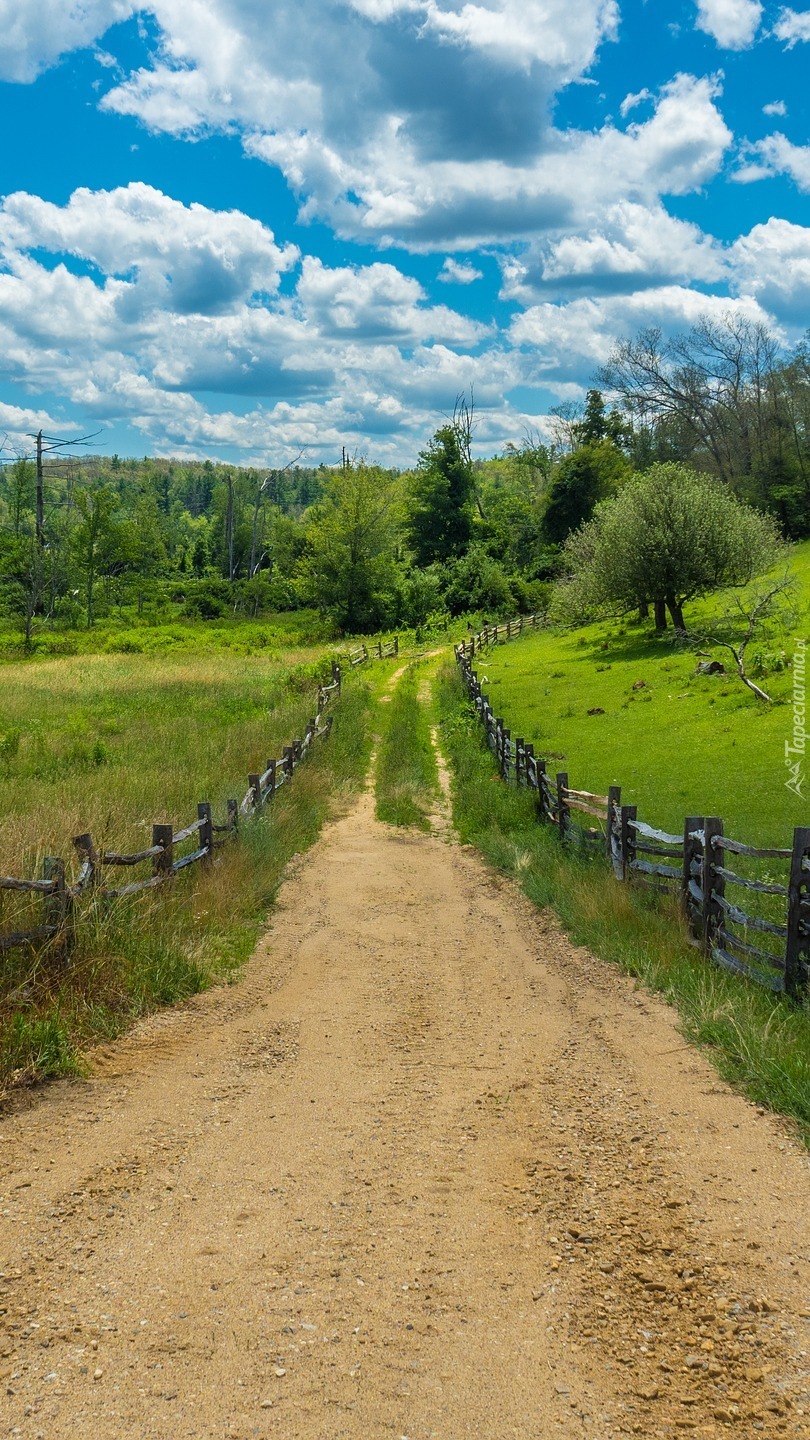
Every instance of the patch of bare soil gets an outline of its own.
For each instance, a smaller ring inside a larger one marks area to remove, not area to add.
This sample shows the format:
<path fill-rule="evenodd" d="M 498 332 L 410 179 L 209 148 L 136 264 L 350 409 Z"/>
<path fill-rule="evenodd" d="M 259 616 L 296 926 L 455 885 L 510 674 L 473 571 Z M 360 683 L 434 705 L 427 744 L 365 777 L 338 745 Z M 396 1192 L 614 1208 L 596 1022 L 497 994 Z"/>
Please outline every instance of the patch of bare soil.
<path fill-rule="evenodd" d="M 671 1011 L 562 938 L 558 928 L 448 835 L 396 832 L 376 822 L 368 793 L 292 869 L 267 932 L 239 986 L 218 989 L 146 1024 L 97 1055 L 89 1083 L 55 1085 L 0 1119 L 0 1434 L 31 1440 L 272 1436 L 310 1440 L 501 1440 L 505 1437 L 604 1440 L 612 1436 L 810 1436 L 808 1384 L 808 1159 L 784 1127 L 731 1093 L 677 1032 Z"/>

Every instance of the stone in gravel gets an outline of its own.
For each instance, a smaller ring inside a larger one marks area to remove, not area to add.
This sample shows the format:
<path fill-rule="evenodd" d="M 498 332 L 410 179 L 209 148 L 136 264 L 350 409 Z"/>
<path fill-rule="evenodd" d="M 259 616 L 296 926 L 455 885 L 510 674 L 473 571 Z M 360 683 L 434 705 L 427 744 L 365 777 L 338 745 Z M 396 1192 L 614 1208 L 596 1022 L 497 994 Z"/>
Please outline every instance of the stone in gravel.
<path fill-rule="evenodd" d="M 100 1380 L 103 1375 L 103 1371 L 101 1368 L 97 1368 L 94 1372 L 93 1379 L 96 1380 Z"/>
<path fill-rule="evenodd" d="M 286 1376 L 286 1369 L 283 1367 L 276 1367 L 274 1370 L 274 1375 L 279 1378 Z"/>

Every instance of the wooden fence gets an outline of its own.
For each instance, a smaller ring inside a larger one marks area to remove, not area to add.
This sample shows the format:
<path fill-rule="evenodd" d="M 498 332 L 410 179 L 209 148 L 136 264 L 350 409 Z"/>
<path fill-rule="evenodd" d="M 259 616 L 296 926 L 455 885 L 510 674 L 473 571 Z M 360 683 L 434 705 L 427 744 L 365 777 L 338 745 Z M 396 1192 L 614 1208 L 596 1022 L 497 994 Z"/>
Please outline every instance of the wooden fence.
<path fill-rule="evenodd" d="M 26 930 L 0 935 L 0 952 L 23 946 L 36 947 L 46 943 L 57 944 L 65 951 L 71 947 L 77 904 L 82 900 L 111 902 L 166 885 L 176 874 L 196 864 L 210 865 L 218 848 L 238 838 L 240 821 L 259 814 L 283 786 L 291 783 L 296 768 L 305 760 L 318 738 L 326 738 L 331 731 L 333 715 L 324 715 L 331 702 L 340 695 L 342 680 L 341 665 L 333 660 L 331 683 L 317 689 L 316 714 L 307 724 L 304 736 L 283 747 L 281 758 L 268 760 L 264 773 L 248 775 L 248 788 L 240 804 L 236 799 L 227 800 L 226 813 L 219 824 L 213 820 L 210 802 L 199 802 L 196 820 L 176 831 L 171 824 L 153 824 L 151 846 L 131 854 L 96 850 L 91 833 L 76 836 L 71 843 L 81 865 L 75 882 L 68 883 L 65 858 L 46 857 L 41 879 L 0 878 L 0 892 L 13 891 L 41 897 L 43 909 L 40 924 Z M 149 866 L 149 875 L 119 886 L 109 884 L 110 873 L 120 867 L 129 867 Z"/>
<path fill-rule="evenodd" d="M 653 891 L 678 898 L 695 943 L 719 965 L 797 1000 L 806 995 L 810 978 L 810 827 L 796 827 L 790 848 L 754 847 L 726 836 L 720 817 L 687 816 L 681 834 L 672 834 L 639 820 L 636 806 L 622 803 L 621 786 L 613 785 L 605 796 L 571 786 L 568 772 L 548 773 L 547 764 L 522 737 L 513 737 L 502 718 L 496 717 L 472 664 L 476 652 L 515 637 L 543 623 L 534 615 L 489 628 L 455 647 L 456 660 L 502 777 L 536 793 L 538 819 L 555 826 L 562 841 L 578 846 L 584 852 L 603 855 L 618 880 L 642 884 Z"/>
<path fill-rule="evenodd" d="M 399 635 L 386 642 L 379 641 L 369 650 L 365 643 L 353 650 L 344 653 L 341 658 L 352 670 L 369 663 L 372 658 L 381 660 L 385 658 L 393 658 L 399 655 Z"/>

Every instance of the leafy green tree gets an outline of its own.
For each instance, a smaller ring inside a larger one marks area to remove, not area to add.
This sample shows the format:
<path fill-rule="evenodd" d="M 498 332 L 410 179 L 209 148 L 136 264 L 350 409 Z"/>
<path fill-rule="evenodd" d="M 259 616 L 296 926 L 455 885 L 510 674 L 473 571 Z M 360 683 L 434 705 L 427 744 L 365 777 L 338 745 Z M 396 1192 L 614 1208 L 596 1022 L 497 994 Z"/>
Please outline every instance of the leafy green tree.
<path fill-rule="evenodd" d="M 597 504 L 615 494 L 631 472 L 629 463 L 611 441 L 603 439 L 584 445 L 562 459 L 555 471 L 543 520 L 543 530 L 547 543 L 562 545 L 567 537 L 591 517 Z"/>
<path fill-rule="evenodd" d="M 724 586 L 743 586 L 774 564 L 784 547 L 772 518 L 741 504 L 720 482 L 676 463 L 656 465 L 627 484 L 616 497 L 599 505 L 592 519 L 568 538 L 563 553 L 569 576 L 556 590 L 554 610 L 558 617 L 575 620 L 601 613 L 624 613 L 650 602 L 655 605 L 657 628 L 665 628 L 667 610 L 677 631 L 685 629 L 683 606 L 690 600 Z"/>
<path fill-rule="evenodd" d="M 451 615 L 483 611 L 495 616 L 501 616 L 512 608 L 513 596 L 509 578 L 501 565 L 479 546 L 472 546 L 465 555 L 447 563 L 445 570 L 445 602 Z"/>
<path fill-rule="evenodd" d="M 614 409 L 608 412 L 602 393 L 597 389 L 590 389 L 587 393 L 583 418 L 575 427 L 575 436 L 579 445 L 595 445 L 607 440 L 618 446 L 622 445 L 627 437 L 629 427 L 619 412 Z"/>
<path fill-rule="evenodd" d="M 20 455 L 4 474 L 4 487 L 12 532 L 17 537 L 24 533 L 26 528 L 26 517 L 33 514 L 35 501 L 36 471 L 33 461 Z"/>
<path fill-rule="evenodd" d="M 396 483 L 386 472 L 363 462 L 347 463 L 326 481 L 324 499 L 313 509 L 305 551 L 299 566 L 299 582 L 302 593 L 317 603 L 320 609 L 331 613 L 344 632 L 375 630 L 385 622 L 392 600 L 396 578 L 393 556 Z"/>
<path fill-rule="evenodd" d="M 81 518 L 73 534 L 74 553 L 84 580 L 86 604 L 86 625 L 91 629 L 95 616 L 96 583 L 101 575 L 110 574 L 125 568 L 132 558 L 132 553 L 126 542 L 132 538 L 117 520 L 117 498 L 109 487 L 102 485 L 76 490 L 75 503 Z"/>
<path fill-rule="evenodd" d="M 467 549 L 472 536 L 475 487 L 474 473 L 459 425 L 449 423 L 439 428 L 425 450 L 421 451 L 416 469 L 413 473 L 408 500 L 407 535 L 417 565 L 424 566 L 460 555 Z"/>

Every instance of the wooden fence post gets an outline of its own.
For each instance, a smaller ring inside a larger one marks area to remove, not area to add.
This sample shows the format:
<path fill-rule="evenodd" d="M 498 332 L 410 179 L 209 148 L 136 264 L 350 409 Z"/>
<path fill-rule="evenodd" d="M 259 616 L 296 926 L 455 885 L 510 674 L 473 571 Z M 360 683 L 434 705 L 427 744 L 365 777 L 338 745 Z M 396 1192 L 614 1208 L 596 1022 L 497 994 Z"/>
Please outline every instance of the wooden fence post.
<path fill-rule="evenodd" d="M 238 835 L 239 813 L 239 807 L 236 799 L 227 799 L 227 822 L 231 831 L 236 839 Z"/>
<path fill-rule="evenodd" d="M 510 743 L 511 731 L 503 725 L 502 719 L 500 722 L 501 746 L 501 773 L 504 779 L 508 781 L 509 775 L 511 756 Z"/>
<path fill-rule="evenodd" d="M 700 863 L 702 877 L 702 850 L 700 840 L 692 837 L 703 831 L 705 824 L 705 817 L 690 816 L 685 818 L 684 827 L 683 854 L 683 866 L 681 884 L 681 907 L 684 915 L 690 924 L 693 935 L 698 935 L 698 927 L 695 922 L 695 916 L 697 909 L 694 898 L 691 894 L 690 887 L 692 881 L 699 882 L 692 872 L 695 860 Z"/>
<path fill-rule="evenodd" d="M 620 872 L 621 859 L 620 854 L 619 838 L 615 832 L 616 822 L 620 824 L 621 800 L 621 786 L 614 785 L 609 787 L 608 794 L 608 800 L 606 834 L 606 857 L 608 862 L 612 867 L 617 878 L 622 878 Z"/>
<path fill-rule="evenodd" d="M 524 757 L 526 784 L 530 789 L 537 789 L 537 780 L 534 762 L 534 747 L 533 743 L 526 743 L 524 746 Z"/>
<path fill-rule="evenodd" d="M 203 865 L 210 865 L 214 857 L 213 830 L 211 806 L 209 802 L 198 802 L 198 819 L 202 822 L 199 831 L 200 848 L 205 847 L 206 854 L 203 860 Z"/>
<path fill-rule="evenodd" d="M 515 742 L 515 782 L 518 787 L 523 783 L 523 779 L 525 766 L 524 753 L 524 741 L 523 737 L 516 737 Z"/>
<path fill-rule="evenodd" d="M 568 772 L 559 772 L 556 776 L 557 804 L 557 820 L 560 839 L 564 840 L 569 822 L 569 810 L 564 793 L 568 786 Z"/>
<path fill-rule="evenodd" d="M 269 759 L 266 768 L 269 773 L 268 784 L 267 800 L 271 802 L 274 798 L 277 783 L 276 778 L 277 761 L 274 759 Z"/>
<path fill-rule="evenodd" d="M 284 746 L 282 749 L 282 768 L 286 778 L 291 779 L 293 775 L 294 765 L 294 752 L 292 746 Z"/>
<path fill-rule="evenodd" d="M 254 810 L 261 807 L 261 776 L 257 773 L 249 773 L 248 778 L 248 784 L 252 794 L 252 799 L 251 803 Z"/>
<path fill-rule="evenodd" d="M 86 888 L 91 889 L 95 887 L 97 877 L 96 868 L 98 861 L 98 856 L 93 843 L 91 834 L 88 832 L 81 835 L 74 837 L 72 842 L 83 865 L 88 865 Z"/>
<path fill-rule="evenodd" d="M 333 659 L 331 663 L 332 673 L 332 683 L 337 685 L 337 692 L 340 696 L 342 683 L 342 673 L 340 664 Z"/>
<path fill-rule="evenodd" d="M 794 1000 L 801 1000 L 804 987 L 804 971 L 810 957 L 810 910 L 808 906 L 808 888 L 810 884 L 810 873 L 805 867 L 805 863 L 810 861 L 810 828 L 798 827 L 794 829 L 793 846 L 788 892 L 787 936 L 785 958 L 785 993 Z M 806 933 L 801 932 L 803 923 Z"/>
<path fill-rule="evenodd" d="M 713 945 L 715 933 L 722 920 L 722 908 L 715 897 L 723 897 L 725 892 L 725 882 L 723 877 L 717 874 L 717 866 L 723 864 L 724 856 L 713 843 L 714 837 L 723 835 L 723 821 L 717 817 L 706 817 L 703 825 L 704 839 L 702 862 L 702 888 L 703 892 L 702 931 L 702 944 L 706 953 L 710 953 Z"/>
<path fill-rule="evenodd" d="M 632 866 L 636 853 L 636 834 L 630 823 L 637 819 L 637 806 L 620 806 L 620 855 L 621 879 L 625 881 L 629 880 Z"/>
<path fill-rule="evenodd" d="M 172 874 L 173 860 L 173 826 L 165 824 L 153 824 L 152 831 L 152 846 L 162 846 L 162 853 L 153 858 L 153 874 L 165 879 Z"/>
<path fill-rule="evenodd" d="M 537 788 L 537 811 L 540 820 L 546 823 L 549 819 L 546 798 L 545 782 L 546 776 L 546 760 L 536 759 L 534 766 Z"/>
<path fill-rule="evenodd" d="M 380 639 L 377 643 L 377 656 L 380 661 L 383 657 L 383 651 L 382 642 Z"/>
<path fill-rule="evenodd" d="M 65 946 L 69 947 L 71 938 L 69 924 L 71 905 L 71 898 L 67 890 L 65 864 L 64 860 L 59 857 L 45 857 L 43 861 L 43 878 L 53 883 L 55 888 L 52 893 L 44 896 L 44 925 L 55 927 Z"/>

